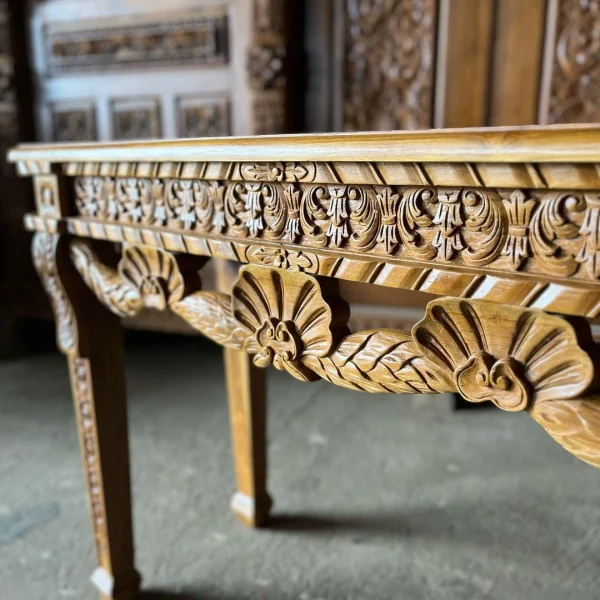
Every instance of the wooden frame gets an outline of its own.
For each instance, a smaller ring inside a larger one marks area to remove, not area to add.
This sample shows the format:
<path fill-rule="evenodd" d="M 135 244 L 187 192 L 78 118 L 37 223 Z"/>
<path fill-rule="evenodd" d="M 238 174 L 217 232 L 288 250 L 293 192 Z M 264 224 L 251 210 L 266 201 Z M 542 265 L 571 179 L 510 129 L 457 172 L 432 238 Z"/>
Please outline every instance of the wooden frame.
<path fill-rule="evenodd" d="M 126 598 L 135 593 L 139 580 L 133 566 L 126 427 L 118 317 L 133 316 L 144 308 L 169 309 L 226 349 L 238 489 L 233 508 L 249 524 L 259 524 L 267 518 L 271 501 L 266 491 L 264 384 L 255 368 L 273 365 L 302 381 L 325 379 L 340 386 L 372 392 L 459 392 L 470 402 L 490 401 L 504 410 L 528 412 L 562 446 L 593 466 L 600 466 L 600 420 L 596 347 L 586 318 L 600 314 L 600 169 L 600 126 L 451 130 L 399 133 L 229 138 L 185 141 L 18 147 L 9 154 L 21 174 L 33 177 L 37 211 L 24 219 L 27 229 L 34 231 L 33 258 L 56 314 L 59 347 L 68 357 L 86 471 L 99 567 L 94 578 L 105 597 Z M 437 294 L 411 332 L 388 329 L 349 332 L 349 311 L 336 282 L 343 279 Z M 202 290 L 198 271 L 210 257 L 246 263 L 235 281 L 222 270 L 219 291 Z M 114 241 L 122 244 L 121 257 L 114 256 Z"/>

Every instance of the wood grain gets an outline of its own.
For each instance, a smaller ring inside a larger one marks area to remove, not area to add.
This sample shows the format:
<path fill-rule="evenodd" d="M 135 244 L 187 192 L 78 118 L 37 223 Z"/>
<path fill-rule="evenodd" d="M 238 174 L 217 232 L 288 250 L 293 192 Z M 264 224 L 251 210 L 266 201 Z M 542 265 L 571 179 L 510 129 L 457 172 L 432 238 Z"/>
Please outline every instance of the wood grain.
<path fill-rule="evenodd" d="M 57 324 L 57 346 L 67 357 L 85 477 L 98 566 L 91 578 L 103 597 L 118 600 L 130 600 L 138 593 L 140 578 L 134 567 L 134 558 L 129 471 L 129 458 L 121 325 L 117 317 L 107 311 L 82 282 L 70 262 L 68 252 L 69 239 L 65 236 L 37 233 L 34 237 L 32 250 L 34 263 L 51 301 Z"/>
<path fill-rule="evenodd" d="M 236 491 L 231 500 L 232 511 L 247 525 L 257 527 L 262 525 L 267 521 L 272 504 L 267 488 L 267 417 L 266 372 L 254 365 L 250 356 L 242 350 L 229 347 L 224 342 L 224 362 L 228 396 L 230 424 L 236 479 Z M 238 266 L 234 263 L 218 260 L 217 271 L 218 289 L 223 293 L 230 294 L 237 278 Z"/>

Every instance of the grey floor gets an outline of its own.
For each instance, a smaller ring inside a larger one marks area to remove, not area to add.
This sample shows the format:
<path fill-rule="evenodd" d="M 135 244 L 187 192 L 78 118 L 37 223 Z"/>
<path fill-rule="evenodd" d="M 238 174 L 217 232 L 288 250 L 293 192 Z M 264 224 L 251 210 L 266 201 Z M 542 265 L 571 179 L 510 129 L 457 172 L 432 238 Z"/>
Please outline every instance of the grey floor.
<path fill-rule="evenodd" d="M 300 384 L 280 372 L 270 372 L 270 489 L 276 501 L 272 528 L 261 531 L 246 530 L 227 511 L 233 480 L 220 352 L 200 340 L 169 338 L 163 349 L 147 338 L 128 350 L 127 372 L 129 393 L 137 561 L 149 598 L 189 600 L 490 599 L 598 599 L 600 595 L 600 474 L 563 451 L 528 417 L 489 410 L 451 413 L 448 399 L 393 398 L 348 392 L 324 383 Z M 63 357 L 49 353 L 0 364 L 0 598 L 26 600 L 71 598 L 82 600 L 97 598 L 87 581 L 94 562 L 75 430 Z"/>

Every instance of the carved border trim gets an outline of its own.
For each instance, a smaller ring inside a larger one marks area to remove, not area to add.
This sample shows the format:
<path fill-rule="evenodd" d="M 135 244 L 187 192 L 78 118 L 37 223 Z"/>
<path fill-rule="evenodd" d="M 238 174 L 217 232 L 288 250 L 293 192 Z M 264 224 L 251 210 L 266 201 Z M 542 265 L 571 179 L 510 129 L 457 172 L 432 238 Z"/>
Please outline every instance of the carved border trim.
<path fill-rule="evenodd" d="M 425 186 L 518 188 L 535 189 L 600 189 L 600 163 L 490 163 L 392 162 L 355 162 L 276 162 L 270 163 L 230 162 L 70 162 L 61 164 L 62 172 L 68 176 L 135 177 L 240 181 L 271 181 L 273 170 L 284 175 L 281 180 L 287 182 Z M 20 175 L 34 175 L 50 172 L 50 163 L 33 161 L 18 161 L 17 166 Z"/>
<path fill-rule="evenodd" d="M 471 269 L 467 271 L 456 267 L 424 266 L 405 261 L 381 260 L 356 257 L 339 251 L 311 250 L 289 245 L 285 248 L 275 244 L 228 240 L 139 227 L 110 224 L 75 218 L 58 221 L 29 214 L 25 218 L 26 229 L 33 231 L 51 231 L 64 226 L 68 232 L 79 237 L 146 245 L 170 251 L 221 258 L 247 263 L 259 264 L 347 280 L 364 282 L 391 287 L 423 291 L 437 295 L 451 295 L 463 298 L 483 299 L 502 304 L 542 309 L 559 313 L 595 317 L 600 314 L 600 290 L 597 285 L 574 282 L 555 283 L 551 281 L 519 274 L 501 273 L 492 275 L 484 270 Z"/>

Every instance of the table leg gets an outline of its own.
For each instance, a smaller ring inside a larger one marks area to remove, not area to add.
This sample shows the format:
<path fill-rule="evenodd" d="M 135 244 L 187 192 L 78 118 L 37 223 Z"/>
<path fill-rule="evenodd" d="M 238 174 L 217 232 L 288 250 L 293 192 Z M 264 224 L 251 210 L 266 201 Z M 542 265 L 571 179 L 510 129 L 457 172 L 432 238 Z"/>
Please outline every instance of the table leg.
<path fill-rule="evenodd" d="M 38 233 L 33 240 L 33 259 L 54 311 L 57 327 L 57 343 L 61 351 L 67 356 L 96 550 L 97 566 L 91 578 L 103 599 L 130 600 L 139 592 L 140 579 L 134 564 L 127 420 L 123 360 L 122 330 L 119 318 L 108 311 L 88 289 L 72 266 L 68 254 L 68 237 Z"/>
<path fill-rule="evenodd" d="M 231 505 L 234 512 L 248 526 L 260 526 L 267 520 L 272 503 L 267 491 L 266 411 L 265 370 L 254 366 L 249 356 L 243 351 L 224 349 L 224 355 L 227 384 L 232 441 L 237 485 L 237 490 L 232 499 Z"/>
<path fill-rule="evenodd" d="M 266 370 L 255 367 L 250 356 L 243 351 L 225 348 L 224 359 L 229 406 L 230 423 L 237 487 L 231 503 L 233 512 L 247 525 L 256 527 L 262 525 L 268 518 L 272 502 L 267 490 L 266 389 Z M 227 261 L 215 260 L 218 287 L 221 292 L 230 294 L 238 275 L 239 265 Z"/>

